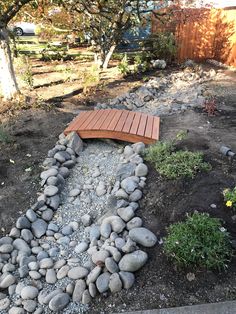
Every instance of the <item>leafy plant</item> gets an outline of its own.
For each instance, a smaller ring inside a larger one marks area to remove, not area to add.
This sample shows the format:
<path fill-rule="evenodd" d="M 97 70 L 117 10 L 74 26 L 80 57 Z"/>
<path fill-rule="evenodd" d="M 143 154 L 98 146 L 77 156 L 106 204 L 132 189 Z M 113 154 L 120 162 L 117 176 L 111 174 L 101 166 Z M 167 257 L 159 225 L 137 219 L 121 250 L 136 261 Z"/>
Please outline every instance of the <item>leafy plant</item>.
<path fill-rule="evenodd" d="M 100 80 L 100 73 L 99 69 L 97 65 L 94 65 L 86 71 L 84 71 L 82 76 L 83 92 L 84 93 L 86 94 L 88 91 L 90 89 L 98 84 Z"/>
<path fill-rule="evenodd" d="M 180 267 L 197 267 L 209 269 L 216 269 L 220 270 L 225 268 L 230 260 L 232 253 L 229 240 L 229 235 L 225 228 L 223 228 L 219 219 L 209 217 L 209 214 L 196 212 L 189 216 L 188 216 L 186 221 L 173 224 L 169 226 L 167 236 L 164 240 L 164 252 Z"/>
<path fill-rule="evenodd" d="M 173 60 L 176 56 L 177 48 L 175 41 L 175 37 L 173 33 L 167 32 L 161 32 L 163 33 L 159 33 L 151 35 L 147 41 L 143 44 L 145 48 L 149 50 L 149 52 L 146 56 L 149 60 L 154 59 L 163 59 L 169 62 Z"/>
<path fill-rule="evenodd" d="M 128 75 L 129 73 L 130 75 L 130 70 L 128 60 L 126 53 L 125 55 L 121 61 L 118 66 L 118 68 L 120 72 L 124 77 Z"/>
<path fill-rule="evenodd" d="M 175 145 L 175 141 L 168 142 L 158 142 L 155 144 L 150 146 L 146 151 L 145 155 L 145 159 L 149 161 L 154 164 L 156 170 L 162 175 L 169 179 L 177 179 L 183 177 L 188 177 L 192 178 L 196 175 L 198 171 L 209 171 L 211 168 L 210 164 L 204 162 L 203 158 L 203 154 L 200 152 L 183 151 L 183 150 L 176 151 Z"/>
<path fill-rule="evenodd" d="M 134 72 L 136 73 L 143 72 L 141 73 L 148 71 L 150 67 L 149 66 L 149 62 L 142 56 L 144 55 L 137 54 L 134 58 Z"/>
<path fill-rule="evenodd" d="M 224 199 L 226 203 L 225 203 L 227 207 L 233 207 L 231 208 L 236 209 L 236 187 L 232 188 L 234 189 L 226 189 L 223 191 Z"/>
<path fill-rule="evenodd" d="M 204 109 L 203 109 L 206 113 L 207 111 L 208 116 L 212 116 L 215 115 L 217 109 L 216 100 L 212 98 L 213 99 L 209 99 L 204 102 Z"/>
<path fill-rule="evenodd" d="M 33 77 L 32 66 L 29 57 L 25 56 L 26 55 L 21 55 L 20 57 L 16 59 L 18 72 L 20 77 L 25 84 L 31 88 L 33 88 L 34 81 Z"/>

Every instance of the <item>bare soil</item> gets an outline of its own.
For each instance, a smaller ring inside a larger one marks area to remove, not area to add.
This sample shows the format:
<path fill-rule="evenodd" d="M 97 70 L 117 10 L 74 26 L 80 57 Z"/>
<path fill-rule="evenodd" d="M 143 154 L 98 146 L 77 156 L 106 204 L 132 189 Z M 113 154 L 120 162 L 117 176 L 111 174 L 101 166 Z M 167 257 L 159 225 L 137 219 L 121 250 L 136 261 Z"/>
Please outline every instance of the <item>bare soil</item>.
<path fill-rule="evenodd" d="M 208 173 L 200 173 L 193 179 L 171 181 L 161 178 L 150 163 L 149 173 L 143 199 L 138 213 L 143 220 L 145 225 L 158 235 L 160 241 L 166 234 L 166 227 L 172 223 L 184 219 L 187 212 L 196 210 L 208 212 L 213 216 L 221 218 L 225 226 L 230 232 L 232 239 L 236 239 L 235 218 L 235 213 L 224 206 L 222 191 L 225 187 L 234 187 L 236 176 L 236 163 L 219 153 L 219 148 L 222 144 L 229 145 L 236 153 L 236 92 L 235 88 L 236 76 L 230 72 L 226 80 L 210 83 L 208 89 L 217 94 L 218 110 L 216 116 L 208 117 L 206 113 L 198 111 L 191 111 L 161 118 L 161 139 L 173 138 L 181 130 L 188 130 L 188 138 L 181 143 L 181 147 L 204 152 L 206 158 L 212 165 L 212 171 Z M 96 101 L 105 101 L 141 84 L 142 78 L 138 77 L 125 80 L 114 74 L 114 68 L 104 74 L 104 84 L 91 92 L 88 96 L 83 96 L 79 81 L 49 84 L 47 71 L 53 71 L 48 64 L 37 64 L 34 69 L 35 76 L 38 80 L 36 89 L 44 100 L 51 103 L 54 109 L 48 112 L 41 109 L 32 109 L 14 113 L 11 117 L 5 115 L 0 118 L 13 140 L 9 143 L 0 143 L 0 234 L 6 234 L 14 224 L 18 216 L 28 208 L 36 199 L 39 188 L 39 181 L 40 165 L 49 150 L 55 143 L 57 137 L 80 109 L 91 109 Z M 132 310 L 150 309 L 210 302 L 215 302 L 236 299 L 236 267 L 235 258 L 231 262 L 226 273 L 200 271 L 194 272 L 196 277 L 194 281 L 188 282 L 186 275 L 194 270 L 177 270 L 163 253 L 161 243 L 157 247 L 147 250 L 149 257 L 148 263 L 136 275 L 136 283 L 132 289 L 113 295 L 106 295 L 96 298 L 89 313 L 108 313 Z M 217 208 L 212 208 L 210 204 L 215 204 Z M 71 88 L 68 93 L 67 86 Z"/>

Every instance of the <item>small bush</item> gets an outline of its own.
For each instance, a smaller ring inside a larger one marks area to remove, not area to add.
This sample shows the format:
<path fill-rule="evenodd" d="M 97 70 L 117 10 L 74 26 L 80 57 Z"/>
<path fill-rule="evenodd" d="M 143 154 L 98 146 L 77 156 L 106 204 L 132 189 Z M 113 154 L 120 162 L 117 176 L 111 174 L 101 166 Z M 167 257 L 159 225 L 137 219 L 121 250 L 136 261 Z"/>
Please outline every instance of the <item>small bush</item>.
<path fill-rule="evenodd" d="M 205 213 L 198 213 L 196 212 L 190 216 L 188 216 L 186 221 L 173 224 L 168 228 L 168 234 L 164 241 L 164 251 L 179 267 L 190 267 L 212 269 L 216 269 L 220 270 L 226 267 L 232 255 L 232 250 L 230 245 L 229 236 L 225 228 L 223 228 L 219 219 L 209 217 L 209 214 Z"/>
<path fill-rule="evenodd" d="M 175 147 L 174 142 L 158 142 L 151 146 L 146 150 L 145 159 L 151 162 L 159 173 L 169 179 L 177 179 L 183 177 L 188 177 L 192 178 L 196 175 L 198 171 L 209 171 L 211 168 L 210 164 L 204 162 L 203 158 L 203 154 L 199 152 L 181 151 L 175 151 Z"/>
<path fill-rule="evenodd" d="M 83 72 L 82 79 L 83 89 L 83 93 L 86 94 L 90 89 L 98 84 L 100 80 L 100 73 L 99 69 L 97 65 L 94 65 L 86 71 Z"/>
<path fill-rule="evenodd" d="M 32 69 L 32 65 L 30 60 L 28 56 L 23 55 L 16 59 L 16 65 L 19 75 L 22 80 L 28 87 L 33 88 L 34 81 Z"/>
<path fill-rule="evenodd" d="M 224 204 L 228 207 L 230 207 L 234 209 L 235 211 L 236 209 L 236 187 L 232 188 L 234 189 L 226 189 L 223 191 L 224 199 L 226 203 Z"/>
<path fill-rule="evenodd" d="M 131 73 L 129 66 L 127 55 L 125 55 L 121 61 L 118 66 L 119 71 L 124 77 Z"/>

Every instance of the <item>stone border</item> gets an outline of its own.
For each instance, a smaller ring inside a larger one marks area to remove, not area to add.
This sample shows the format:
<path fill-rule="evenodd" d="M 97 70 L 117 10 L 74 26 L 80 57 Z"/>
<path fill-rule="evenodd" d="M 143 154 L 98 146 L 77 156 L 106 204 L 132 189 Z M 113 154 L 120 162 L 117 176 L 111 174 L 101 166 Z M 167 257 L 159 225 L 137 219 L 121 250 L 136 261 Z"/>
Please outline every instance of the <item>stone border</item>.
<path fill-rule="evenodd" d="M 37 241 L 44 236 L 54 236 L 58 231 L 57 225 L 51 223 L 54 213 L 60 205 L 60 196 L 66 180 L 77 161 L 77 157 L 83 149 L 83 142 L 74 131 L 66 137 L 62 133 L 54 148 L 48 152 L 48 156 L 43 163 L 44 171 L 40 174 L 42 191 L 36 202 L 24 215 L 17 219 L 16 226 L 12 228 L 9 235 L 0 239 L 0 291 L 8 289 L 9 297 L 0 292 L 0 311 L 8 310 L 8 314 L 19 314 L 27 312 L 37 314 L 45 312 L 41 305 L 47 305 L 52 312 L 57 312 L 65 308 L 71 301 L 87 304 L 99 293 L 109 292 L 114 293 L 133 286 L 135 279 L 134 272 L 140 269 L 146 262 L 148 258 L 147 253 L 141 250 L 138 246 L 151 247 L 156 244 L 157 238 L 152 232 L 142 227 L 142 219 L 134 216 L 139 206 L 138 202 L 142 197 L 142 189 L 145 185 L 148 169 L 141 156 L 146 146 L 142 143 L 125 146 L 122 158 L 122 163 L 117 167 L 116 180 L 111 194 L 115 200 L 116 206 L 99 219 L 96 225 L 90 227 L 90 243 L 82 242 L 76 246 L 76 254 L 85 252 L 90 255 L 93 265 L 92 269 L 80 266 L 70 268 L 66 261 L 55 261 L 51 259 Z M 54 278 L 60 279 L 66 276 L 74 281 L 74 285 L 69 284 L 64 290 L 56 289 L 50 293 L 39 285 L 42 275 L 48 284 L 55 284 Z M 70 235 L 77 229 L 72 226 L 68 225 L 62 228 L 62 235 Z M 85 227 L 91 226 L 91 217 L 87 214 L 80 218 Z M 96 192 L 98 196 L 104 194 L 104 186 L 98 186 Z M 29 277 L 33 284 L 27 285 L 21 281 Z M 80 191 L 72 190 L 69 195 L 76 197 Z M 16 293 L 20 297 L 17 301 L 10 298 Z M 17 305 L 10 308 L 11 300 Z"/>

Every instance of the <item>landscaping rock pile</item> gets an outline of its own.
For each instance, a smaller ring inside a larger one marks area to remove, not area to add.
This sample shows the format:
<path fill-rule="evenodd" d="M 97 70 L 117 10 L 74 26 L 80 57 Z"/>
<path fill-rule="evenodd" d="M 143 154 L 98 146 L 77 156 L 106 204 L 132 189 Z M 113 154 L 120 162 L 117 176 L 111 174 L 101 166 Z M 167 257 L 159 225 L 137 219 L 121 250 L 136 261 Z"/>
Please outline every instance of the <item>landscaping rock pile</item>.
<path fill-rule="evenodd" d="M 24 215 L 18 219 L 10 234 L 0 239 L 0 313 L 18 314 L 25 313 L 59 313 L 62 309 L 64 313 L 83 313 L 88 309 L 88 305 L 97 294 L 112 293 L 118 292 L 122 289 L 129 289 L 135 282 L 135 271 L 139 270 L 148 260 L 148 255 L 141 247 L 151 247 L 156 244 L 157 238 L 152 232 L 144 227 L 141 219 L 135 215 L 139 207 L 138 201 L 142 198 L 142 189 L 145 185 L 148 169 L 141 156 L 145 146 L 142 142 L 119 148 L 103 142 L 94 142 L 83 150 L 83 143 L 76 133 L 72 133 L 66 137 L 62 134 L 53 149 L 48 152 L 48 156 L 43 163 L 44 169 L 40 176 L 41 180 L 42 192 L 39 196 L 37 202 L 28 209 Z M 72 167 L 74 171 L 70 174 Z"/>
<path fill-rule="evenodd" d="M 97 104 L 96 109 L 114 108 L 139 111 L 159 116 L 164 115 L 171 114 L 193 108 L 202 108 L 205 101 L 204 92 L 205 89 L 203 83 L 204 83 L 215 78 L 217 74 L 214 69 L 207 71 L 202 70 L 200 67 L 187 67 L 184 71 L 173 72 L 167 76 L 154 78 L 150 80 L 142 86 L 137 89 L 137 90 L 129 92 L 112 100 L 107 104 Z"/>

